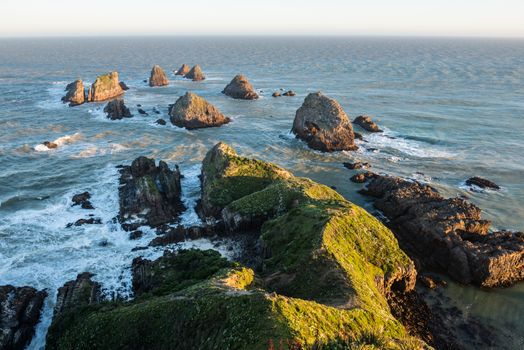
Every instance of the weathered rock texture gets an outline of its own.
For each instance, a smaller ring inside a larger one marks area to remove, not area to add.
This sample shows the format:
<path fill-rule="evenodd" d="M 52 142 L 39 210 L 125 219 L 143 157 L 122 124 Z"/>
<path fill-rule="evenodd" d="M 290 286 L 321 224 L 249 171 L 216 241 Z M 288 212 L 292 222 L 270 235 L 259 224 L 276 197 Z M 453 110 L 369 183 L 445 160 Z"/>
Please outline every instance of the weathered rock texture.
<path fill-rule="evenodd" d="M 120 171 L 121 175 L 120 179 L 119 198 L 120 209 L 119 214 L 119 219 L 121 223 L 135 220 L 152 226 L 156 226 L 174 221 L 183 208 L 180 198 L 181 191 L 180 178 L 181 176 L 177 166 L 174 170 L 169 169 L 168 165 L 164 162 L 160 161 L 158 166 L 155 165 L 155 160 L 144 157 L 139 157 L 132 162 L 131 166 L 124 166 Z"/>
<path fill-rule="evenodd" d="M 205 79 L 205 77 L 201 68 L 198 64 L 193 67 L 192 67 L 188 73 L 184 75 L 185 78 L 190 79 L 194 81 L 200 81 Z"/>
<path fill-rule="evenodd" d="M 104 111 L 109 119 L 114 120 L 119 120 L 125 118 L 130 118 L 133 116 L 130 111 L 129 108 L 126 107 L 123 99 L 118 98 L 113 100 L 109 101 L 107 105 L 105 106 Z"/>
<path fill-rule="evenodd" d="M 460 198 L 445 199 L 434 189 L 429 186 L 395 177 L 379 176 L 371 181 L 364 193 L 378 198 L 373 204 L 389 218 L 389 223 L 405 250 L 418 259 L 426 267 L 444 271 L 457 281 L 467 284 L 471 283 L 486 287 L 506 286 L 524 279 L 524 233 L 502 231 L 489 233 L 490 222 L 481 218 L 481 210 L 474 205 Z"/>
<path fill-rule="evenodd" d="M 466 185 L 470 186 L 474 185 L 479 187 L 481 188 L 500 189 L 500 187 L 495 183 L 489 180 L 475 176 L 476 177 L 472 177 L 467 180 L 466 181 Z"/>
<path fill-rule="evenodd" d="M 0 286 L 0 349 L 5 350 L 22 350 L 27 346 L 34 334 L 35 327 L 39 320 L 42 307 L 44 300 L 47 295 L 46 291 L 38 291 L 31 287 L 15 287 L 11 285 Z"/>
<path fill-rule="evenodd" d="M 375 122 L 373 122 L 370 116 L 369 116 L 363 115 L 365 116 L 358 116 L 358 117 L 354 119 L 353 123 L 358 125 L 364 129 L 370 132 L 382 132 L 382 131 Z"/>
<path fill-rule="evenodd" d="M 218 109 L 203 98 L 191 92 L 187 92 L 186 94 L 180 97 L 170 109 L 169 113 L 171 122 L 178 127 L 184 127 L 188 129 L 193 129 L 219 126 L 227 123 L 231 120 L 222 114 Z"/>
<path fill-rule="evenodd" d="M 108 100 L 122 95 L 124 91 L 120 85 L 118 72 L 110 72 L 110 73 L 97 77 L 95 81 L 91 86 L 89 90 L 87 101 L 90 102 L 98 102 Z"/>
<path fill-rule="evenodd" d="M 92 281 L 93 274 L 85 272 L 86 273 L 79 274 L 75 280 L 66 282 L 63 286 L 58 289 L 57 299 L 54 310 L 55 316 L 64 312 L 64 311 L 87 305 L 98 304 L 101 300 L 101 286 L 99 283 Z"/>
<path fill-rule="evenodd" d="M 179 75 L 184 76 L 189 73 L 190 69 L 189 65 L 185 64 L 181 64 L 183 65 L 175 72 L 175 75 Z"/>
<path fill-rule="evenodd" d="M 152 68 L 149 80 L 149 86 L 153 87 L 158 86 L 165 86 L 169 84 L 169 81 L 164 71 L 160 66 L 156 65 Z"/>
<path fill-rule="evenodd" d="M 248 80 L 244 75 L 236 75 L 228 85 L 224 89 L 222 92 L 226 95 L 236 99 L 242 99 L 251 100 L 258 99 L 258 95 L 251 84 Z"/>
<path fill-rule="evenodd" d="M 304 140 L 310 148 L 321 151 L 328 152 L 347 150 L 355 150 L 358 148 L 354 142 L 354 133 L 350 122 L 346 114 L 337 101 L 318 92 L 309 94 L 305 99 L 303 105 L 297 110 L 292 129 L 297 138 Z"/>
<path fill-rule="evenodd" d="M 69 103 L 69 106 L 76 106 L 85 103 L 85 89 L 82 80 L 76 80 L 65 87 L 66 95 L 61 99 L 65 103 Z"/>

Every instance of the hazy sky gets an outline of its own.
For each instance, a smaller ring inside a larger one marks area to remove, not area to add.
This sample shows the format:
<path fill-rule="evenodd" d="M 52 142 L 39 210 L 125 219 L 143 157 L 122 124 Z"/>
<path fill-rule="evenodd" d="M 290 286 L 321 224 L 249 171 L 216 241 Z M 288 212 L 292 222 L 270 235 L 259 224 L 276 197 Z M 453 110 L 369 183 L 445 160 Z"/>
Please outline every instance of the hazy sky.
<path fill-rule="evenodd" d="M 524 37 L 524 0 L 325 0 L 260 0 L 256 1 L 210 0 L 92 0 L 82 1 L 60 0 L 0 0 L 0 36 L 92 35 L 221 34 L 247 35 L 252 34 L 387 35 L 499 36 Z"/>

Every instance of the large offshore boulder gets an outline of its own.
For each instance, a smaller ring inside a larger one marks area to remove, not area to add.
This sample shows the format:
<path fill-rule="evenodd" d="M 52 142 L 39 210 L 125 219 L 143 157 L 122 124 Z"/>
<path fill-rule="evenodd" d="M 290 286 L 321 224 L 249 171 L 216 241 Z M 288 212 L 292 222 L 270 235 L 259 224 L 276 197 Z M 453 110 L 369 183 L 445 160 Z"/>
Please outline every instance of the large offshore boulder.
<path fill-rule="evenodd" d="M 482 219 L 480 208 L 461 198 L 445 198 L 430 186 L 392 176 L 376 176 L 361 193 L 376 197 L 374 204 L 389 219 L 389 223 L 405 250 L 414 256 L 427 268 L 443 271 L 456 280 L 465 284 L 471 283 L 486 287 L 507 286 L 524 279 L 524 233 L 507 231 L 489 232 L 491 222 Z"/>
<path fill-rule="evenodd" d="M 216 107 L 208 102 L 203 98 L 191 92 L 187 92 L 185 95 L 181 96 L 169 110 L 170 119 L 173 124 L 179 127 L 184 127 L 188 129 L 193 129 L 209 127 L 216 127 L 228 123 L 230 119 L 222 114 Z"/>
<path fill-rule="evenodd" d="M 123 99 L 118 98 L 108 102 L 108 103 L 104 108 L 104 112 L 109 119 L 114 120 L 120 120 L 124 118 L 131 118 L 132 115 L 128 107 L 126 107 Z"/>
<path fill-rule="evenodd" d="M 88 95 L 87 102 L 98 102 L 108 100 L 122 95 L 124 91 L 120 85 L 118 72 L 111 72 L 104 75 L 98 76 L 95 81 L 91 86 L 89 90 Z"/>
<path fill-rule="evenodd" d="M 355 138 L 351 124 L 348 117 L 340 105 L 337 101 L 326 96 L 319 92 L 314 93 L 310 93 L 305 99 L 302 105 L 297 111 L 293 124 L 292 131 L 298 138 L 306 142 L 310 148 L 321 151 L 328 152 L 347 150 L 355 150 L 358 148 L 354 142 Z"/>
<path fill-rule="evenodd" d="M 76 80 L 66 86 L 65 90 L 67 94 L 61 98 L 64 103 L 69 103 L 69 106 L 75 106 L 83 104 L 85 101 L 85 89 L 82 80 Z"/>
<path fill-rule="evenodd" d="M 133 161 L 131 165 L 122 167 L 120 170 L 119 205 L 120 203 L 119 218 L 120 223 L 140 223 L 155 226 L 175 221 L 179 213 L 184 209 L 180 198 L 181 193 L 180 172 L 177 167 L 172 171 L 165 162 L 161 161 L 157 167 L 154 159 L 143 157 L 139 157 Z"/>
<path fill-rule="evenodd" d="M 165 86 L 169 84 L 169 81 L 166 74 L 163 69 L 159 66 L 158 65 L 154 65 L 151 71 L 150 77 L 149 80 L 149 86 L 153 87 L 160 86 Z"/>
<path fill-rule="evenodd" d="M 232 80 L 224 89 L 222 93 L 235 99 L 241 99 L 252 100 L 260 98 L 251 84 L 245 76 L 240 74 L 235 76 Z"/>
<path fill-rule="evenodd" d="M 0 286 L 0 349 L 11 350 L 24 350 L 34 335 L 36 325 L 39 321 L 44 300 L 47 295 L 46 291 L 38 291 L 34 288 L 30 287 L 17 287 L 10 285 Z"/>

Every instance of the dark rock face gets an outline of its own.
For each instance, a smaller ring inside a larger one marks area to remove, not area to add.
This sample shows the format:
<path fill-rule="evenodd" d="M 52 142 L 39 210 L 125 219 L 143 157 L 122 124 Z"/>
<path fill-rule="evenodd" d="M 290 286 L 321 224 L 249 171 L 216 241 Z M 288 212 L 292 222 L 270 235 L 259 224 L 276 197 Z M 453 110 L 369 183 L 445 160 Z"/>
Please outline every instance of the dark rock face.
<path fill-rule="evenodd" d="M 82 193 L 76 194 L 72 197 L 73 206 L 78 205 L 79 205 L 84 209 L 94 209 L 90 201 L 91 196 L 89 192 L 88 193 L 87 191 Z"/>
<path fill-rule="evenodd" d="M 57 301 L 54 310 L 54 314 L 55 316 L 65 311 L 81 306 L 95 304 L 101 302 L 101 285 L 98 283 L 91 280 L 94 275 L 90 273 L 86 272 L 77 276 L 76 280 L 68 281 L 63 286 L 58 289 Z"/>
<path fill-rule="evenodd" d="M 85 103 L 85 89 L 82 80 L 76 80 L 65 87 L 66 95 L 61 99 L 65 103 L 69 103 L 69 106 L 76 106 Z"/>
<path fill-rule="evenodd" d="M 375 173 L 368 171 L 367 172 L 361 173 L 356 174 L 350 178 L 350 182 L 351 181 L 355 183 L 364 183 L 376 177 L 377 176 Z"/>
<path fill-rule="evenodd" d="M 169 82 L 166 75 L 164 71 L 160 66 L 156 65 L 152 68 L 149 80 L 149 86 L 153 87 L 158 86 L 165 86 L 169 84 Z"/>
<path fill-rule="evenodd" d="M 190 79 L 194 81 L 200 81 L 205 79 L 205 77 L 201 68 L 198 64 L 191 68 L 191 69 L 184 77 L 188 79 Z"/>
<path fill-rule="evenodd" d="M 355 150 L 358 148 L 354 143 L 354 136 L 351 124 L 346 114 L 337 101 L 318 92 L 309 94 L 304 101 L 303 105 L 297 110 L 292 129 L 297 138 L 304 140 L 310 148 L 326 152 L 346 150 Z"/>
<path fill-rule="evenodd" d="M 204 226 L 194 226 L 187 228 L 183 226 L 178 226 L 175 228 L 170 228 L 162 235 L 152 240 L 149 244 L 151 246 L 162 246 L 170 244 L 182 242 L 186 240 L 193 240 L 202 238 L 207 237 L 211 237 L 221 233 L 223 233 L 223 231 L 219 225 L 206 225 Z"/>
<path fill-rule="evenodd" d="M 495 183 L 489 180 L 478 177 L 471 177 L 473 178 L 469 178 L 466 182 L 466 185 L 470 186 L 474 185 L 483 188 L 497 189 L 497 190 L 501 188 Z"/>
<path fill-rule="evenodd" d="M 130 89 L 129 88 L 126 84 L 125 82 L 121 81 L 119 84 L 122 89 L 122 90 L 126 91 Z"/>
<path fill-rule="evenodd" d="M 188 129 L 193 129 L 209 127 L 214 127 L 229 123 L 230 119 L 222 114 L 218 109 L 203 98 L 193 93 L 187 92 L 183 97 L 182 95 L 169 110 L 170 119 L 173 124 L 179 127 L 184 127 Z"/>
<path fill-rule="evenodd" d="M 190 69 L 189 65 L 185 64 L 181 64 L 183 65 L 175 72 L 175 75 L 179 75 L 184 76 L 189 73 Z"/>
<path fill-rule="evenodd" d="M 76 223 L 71 223 L 67 224 L 67 228 L 74 226 L 78 226 L 94 224 L 100 224 L 102 223 L 100 218 L 89 218 L 87 219 L 80 219 L 75 222 Z"/>
<path fill-rule="evenodd" d="M 245 76 L 241 75 L 236 75 L 233 79 L 224 89 L 222 92 L 226 95 L 236 99 L 242 99 L 251 100 L 258 99 L 258 95 L 255 91 L 253 87 Z"/>
<path fill-rule="evenodd" d="M 375 122 L 373 122 L 370 116 L 364 116 L 366 115 L 362 116 L 356 117 L 353 123 L 358 125 L 364 129 L 370 132 L 382 132 L 382 131 Z"/>
<path fill-rule="evenodd" d="M 402 247 L 414 257 L 418 258 L 424 267 L 446 272 L 450 276 L 459 282 L 467 284 L 471 283 L 486 287 L 507 286 L 524 279 L 524 233 L 504 231 L 489 233 L 491 222 L 481 219 L 481 209 L 461 198 L 444 199 L 434 188 L 395 177 L 379 176 L 372 180 L 362 193 L 376 197 L 374 205 L 388 217 L 390 226 L 396 234 Z"/>
<path fill-rule="evenodd" d="M 167 124 L 165 120 L 161 118 L 157 120 L 156 123 L 160 125 L 165 125 Z"/>
<path fill-rule="evenodd" d="M 34 334 L 35 327 L 39 320 L 44 300 L 47 295 L 46 291 L 38 291 L 31 287 L 15 287 L 11 285 L 0 286 L 0 349 L 11 350 L 22 350 L 27 346 Z"/>
<path fill-rule="evenodd" d="M 112 100 L 105 106 L 104 111 L 107 115 L 108 118 L 112 120 L 120 120 L 124 118 L 131 118 L 132 116 L 131 112 L 130 112 L 129 108 L 126 107 L 123 99 L 114 99 L 116 100 Z"/>
<path fill-rule="evenodd" d="M 136 110 L 140 113 L 138 114 L 144 115 L 148 115 L 148 114 L 144 109 L 140 108 L 139 108 Z"/>
<path fill-rule="evenodd" d="M 118 72 L 110 72 L 110 73 L 97 77 L 95 81 L 91 86 L 89 90 L 88 95 L 87 101 L 92 102 L 98 102 L 107 100 L 112 99 L 121 95 L 125 92 L 120 85 Z"/>
<path fill-rule="evenodd" d="M 363 115 L 365 116 L 358 116 L 358 117 L 354 119 L 353 123 L 358 125 L 364 129 L 365 130 L 371 132 L 382 132 L 382 131 L 375 122 L 373 122 L 370 116 Z"/>
<path fill-rule="evenodd" d="M 120 209 L 119 214 L 119 220 L 122 224 L 130 220 L 134 217 L 144 223 L 154 227 L 166 223 L 173 222 L 184 208 L 180 199 L 181 189 L 180 180 L 181 176 L 177 166 L 174 170 L 169 169 L 168 165 L 164 162 L 160 161 L 158 166 L 155 165 L 155 160 L 144 157 L 139 157 L 132 162 L 131 166 L 124 166 L 120 171 L 121 175 L 120 179 L 119 198 Z"/>

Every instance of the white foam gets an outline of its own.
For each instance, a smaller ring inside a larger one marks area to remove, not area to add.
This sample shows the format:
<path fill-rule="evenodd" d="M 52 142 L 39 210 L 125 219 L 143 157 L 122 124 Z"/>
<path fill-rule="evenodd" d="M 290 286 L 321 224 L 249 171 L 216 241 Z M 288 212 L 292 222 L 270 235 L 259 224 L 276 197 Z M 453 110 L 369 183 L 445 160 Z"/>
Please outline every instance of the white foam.
<path fill-rule="evenodd" d="M 183 190 L 182 193 L 182 199 L 187 211 L 181 214 L 181 224 L 187 227 L 203 224 L 195 210 L 195 207 L 200 196 L 200 181 L 199 176 L 201 172 L 201 164 L 197 164 L 191 166 L 186 169 L 182 169 L 182 173 L 184 177 L 181 181 Z"/>
<path fill-rule="evenodd" d="M 36 105 L 39 108 L 49 110 L 54 110 L 58 109 L 67 108 L 68 105 L 62 102 L 61 99 L 66 93 L 65 88 L 69 82 L 63 81 L 56 81 L 52 82 L 50 87 L 46 89 L 47 95 L 48 93 L 48 98 L 37 102 Z"/>
<path fill-rule="evenodd" d="M 67 144 L 70 144 L 82 139 L 82 134 L 77 132 L 78 133 L 76 133 L 72 135 L 67 135 L 60 137 L 53 141 L 52 142 L 57 145 L 58 148 Z M 34 151 L 41 152 L 46 152 L 51 150 L 54 148 L 49 148 L 43 144 L 39 144 L 34 147 Z"/>

